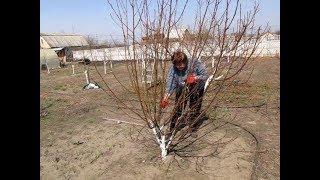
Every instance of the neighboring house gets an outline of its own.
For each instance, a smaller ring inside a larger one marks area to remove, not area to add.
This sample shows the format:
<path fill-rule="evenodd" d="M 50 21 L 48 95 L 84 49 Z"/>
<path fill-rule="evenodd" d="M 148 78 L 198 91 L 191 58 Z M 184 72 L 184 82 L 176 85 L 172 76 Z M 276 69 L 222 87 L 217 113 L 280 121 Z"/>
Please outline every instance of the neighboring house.
<path fill-rule="evenodd" d="M 142 44 L 150 44 L 164 42 L 165 38 L 165 35 L 162 33 L 158 33 L 160 34 L 155 34 L 142 37 Z"/>
<path fill-rule="evenodd" d="M 261 39 L 265 41 L 278 40 L 280 40 L 280 35 L 274 34 L 276 33 L 267 32 L 266 33 L 262 35 Z"/>
<path fill-rule="evenodd" d="M 179 40 L 180 40 L 189 36 L 190 34 L 188 29 L 184 27 L 180 27 L 178 28 L 172 28 L 170 31 L 168 36 L 167 37 L 167 33 L 157 33 L 142 37 L 142 43 L 145 44 L 159 43 L 165 41 L 163 40 L 167 40 L 169 37 L 169 41 L 172 42 Z"/>
<path fill-rule="evenodd" d="M 63 64 L 66 63 L 67 60 L 71 60 L 72 58 L 72 49 L 78 47 L 89 46 L 88 42 L 87 41 L 83 36 L 74 34 L 51 33 L 50 33 L 40 33 L 40 49 L 53 49 L 57 54 Z"/>
<path fill-rule="evenodd" d="M 171 29 L 171 31 L 169 33 L 169 39 L 174 40 L 172 41 L 182 39 L 189 35 L 190 34 L 188 29 L 187 28 L 182 26 L 182 27 L 175 28 Z"/>

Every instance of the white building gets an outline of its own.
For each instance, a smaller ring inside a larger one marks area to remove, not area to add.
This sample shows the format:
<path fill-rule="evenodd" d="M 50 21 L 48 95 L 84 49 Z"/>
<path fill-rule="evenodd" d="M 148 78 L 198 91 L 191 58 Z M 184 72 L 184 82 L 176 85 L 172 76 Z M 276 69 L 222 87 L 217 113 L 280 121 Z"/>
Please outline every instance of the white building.
<path fill-rule="evenodd" d="M 189 30 L 186 27 L 182 26 L 180 27 L 174 28 L 170 30 L 169 34 L 169 38 L 172 39 L 180 39 L 184 38 L 184 37 L 188 32 L 189 34 Z"/>
<path fill-rule="evenodd" d="M 266 32 L 268 33 L 263 34 L 261 38 L 262 41 L 267 41 L 276 40 L 280 40 L 280 35 L 275 34 L 270 32 Z"/>

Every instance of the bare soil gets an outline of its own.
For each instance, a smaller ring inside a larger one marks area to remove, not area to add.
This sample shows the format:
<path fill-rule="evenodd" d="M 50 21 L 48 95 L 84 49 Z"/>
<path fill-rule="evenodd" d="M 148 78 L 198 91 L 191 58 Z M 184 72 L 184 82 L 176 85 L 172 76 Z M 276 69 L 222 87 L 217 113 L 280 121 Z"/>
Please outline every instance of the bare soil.
<path fill-rule="evenodd" d="M 255 68 L 248 83 L 239 86 L 235 89 L 224 94 L 229 99 L 219 108 L 219 113 L 223 113 L 235 118 L 227 124 L 207 135 L 200 141 L 192 146 L 180 155 L 171 154 L 164 162 L 159 158 L 160 150 L 158 146 L 153 143 L 154 138 L 147 127 L 105 120 L 105 117 L 127 121 L 141 124 L 143 122 L 126 117 L 126 112 L 118 109 L 116 105 L 102 89 L 88 90 L 82 89 L 85 84 L 84 68 L 80 65 L 76 65 L 76 75 L 71 75 L 72 71 L 71 67 L 53 70 L 48 75 L 45 70 L 40 72 L 41 82 L 40 144 L 40 173 L 41 179 L 280 179 L 280 92 L 280 58 L 262 58 L 255 61 Z M 98 67 L 108 85 L 114 89 L 118 89 L 116 93 L 122 98 L 130 100 L 130 95 L 126 94 L 110 73 L 103 75 L 102 66 Z M 113 70 L 122 79 L 129 79 L 124 72 L 126 68 L 116 63 Z M 91 66 L 92 77 L 98 84 L 102 81 L 98 74 L 94 73 L 95 68 Z M 207 154 L 212 154 L 207 157 L 199 157 Z M 218 140 L 220 144 L 215 144 Z"/>

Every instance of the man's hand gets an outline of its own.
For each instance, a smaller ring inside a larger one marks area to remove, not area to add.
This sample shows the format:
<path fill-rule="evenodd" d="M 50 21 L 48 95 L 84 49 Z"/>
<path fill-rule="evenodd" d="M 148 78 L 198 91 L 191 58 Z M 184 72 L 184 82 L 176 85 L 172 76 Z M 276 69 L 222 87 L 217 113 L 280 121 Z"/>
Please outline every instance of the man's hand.
<path fill-rule="evenodd" d="M 167 107 L 169 104 L 169 100 L 167 98 L 163 98 L 160 103 L 160 107 L 163 109 Z"/>
<path fill-rule="evenodd" d="M 163 109 L 167 107 L 169 104 L 169 97 L 170 95 L 169 94 L 165 94 L 165 95 L 161 101 L 160 103 L 160 107 Z"/>
<path fill-rule="evenodd" d="M 196 75 L 195 74 L 192 74 L 188 75 L 188 76 L 186 80 L 186 83 L 189 85 L 194 84 L 198 79 Z"/>

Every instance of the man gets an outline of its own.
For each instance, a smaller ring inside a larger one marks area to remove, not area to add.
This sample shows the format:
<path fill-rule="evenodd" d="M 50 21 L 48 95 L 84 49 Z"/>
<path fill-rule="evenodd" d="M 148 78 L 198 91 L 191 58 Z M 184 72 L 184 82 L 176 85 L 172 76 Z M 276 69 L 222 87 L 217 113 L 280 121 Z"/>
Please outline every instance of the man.
<path fill-rule="evenodd" d="M 175 100 L 175 113 L 171 119 L 170 130 L 171 133 L 176 125 L 178 130 L 182 129 L 187 124 L 191 130 L 191 134 L 195 132 L 197 127 L 201 125 L 203 118 L 199 117 L 200 113 L 204 89 L 205 82 L 208 77 L 207 72 L 204 65 L 200 61 L 196 59 L 192 60 L 188 60 L 186 54 L 180 51 L 177 51 L 172 54 L 171 60 L 173 64 L 170 68 L 167 76 L 166 93 L 160 103 L 161 108 L 166 108 L 169 103 L 169 98 L 175 91 L 176 95 Z M 186 122 L 185 120 L 177 122 L 177 120 L 182 114 L 182 112 L 186 105 L 189 99 L 189 117 Z M 197 120 L 197 122 L 193 121 Z"/>

